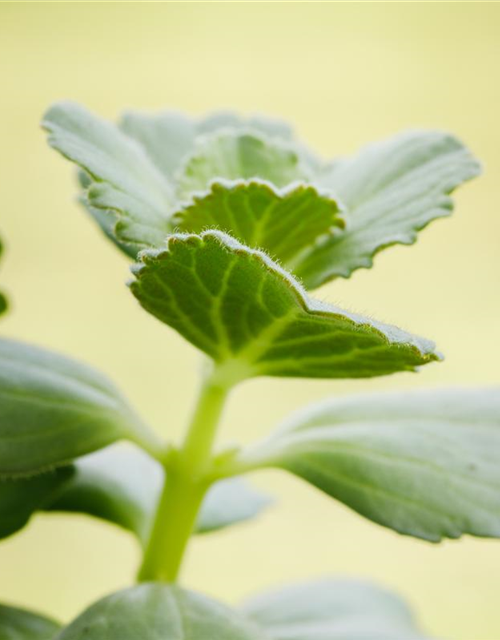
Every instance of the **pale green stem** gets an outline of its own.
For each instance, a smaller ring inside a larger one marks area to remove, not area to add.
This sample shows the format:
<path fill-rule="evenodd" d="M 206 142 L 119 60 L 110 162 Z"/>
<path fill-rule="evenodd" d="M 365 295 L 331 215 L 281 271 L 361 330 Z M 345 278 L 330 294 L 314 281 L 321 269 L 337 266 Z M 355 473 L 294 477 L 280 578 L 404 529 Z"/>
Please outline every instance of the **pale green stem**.
<path fill-rule="evenodd" d="M 196 408 L 183 444 L 180 450 L 171 455 L 166 464 L 166 479 L 149 542 L 145 550 L 143 563 L 138 576 L 139 581 L 161 580 L 174 583 L 178 577 L 189 539 L 193 531 L 202 502 L 210 483 L 207 473 L 211 464 L 213 446 L 219 421 L 229 389 L 228 385 L 217 384 L 213 373 L 204 381 Z"/>

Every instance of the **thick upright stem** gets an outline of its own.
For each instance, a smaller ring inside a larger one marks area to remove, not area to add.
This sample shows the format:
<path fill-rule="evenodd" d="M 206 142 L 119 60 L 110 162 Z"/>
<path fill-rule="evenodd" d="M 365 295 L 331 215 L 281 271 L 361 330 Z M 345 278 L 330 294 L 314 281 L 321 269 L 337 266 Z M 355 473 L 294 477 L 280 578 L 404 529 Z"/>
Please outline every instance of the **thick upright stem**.
<path fill-rule="evenodd" d="M 207 377 L 202 387 L 197 405 L 182 447 L 168 462 L 166 479 L 149 542 L 146 548 L 143 563 L 138 576 L 139 581 L 160 580 L 174 583 L 178 577 L 188 542 L 193 531 L 202 501 L 209 485 L 207 474 L 212 458 L 212 450 L 219 421 L 229 389 L 214 382 L 213 377 Z"/>

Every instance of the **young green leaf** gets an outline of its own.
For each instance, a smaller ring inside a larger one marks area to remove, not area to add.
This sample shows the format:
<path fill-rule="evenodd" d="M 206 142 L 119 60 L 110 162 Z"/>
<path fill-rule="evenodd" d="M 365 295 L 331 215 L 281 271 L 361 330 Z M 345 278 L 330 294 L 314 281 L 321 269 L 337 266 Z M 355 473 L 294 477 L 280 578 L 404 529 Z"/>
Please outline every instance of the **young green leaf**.
<path fill-rule="evenodd" d="M 139 144 L 119 130 L 116 126 L 95 116 L 82 107 L 72 103 L 59 103 L 50 108 L 43 118 L 42 125 L 49 133 L 48 140 L 50 145 L 83 169 L 92 180 L 85 198 L 89 207 L 107 212 L 111 219 L 118 214 L 119 222 L 115 232 L 119 240 L 142 247 L 150 246 L 152 242 L 161 242 L 170 229 L 169 218 L 175 201 L 172 186 L 166 176 L 162 175 Z"/>
<path fill-rule="evenodd" d="M 453 208 L 453 202 L 449 195 L 456 187 L 480 173 L 480 165 L 463 144 L 451 135 L 433 131 L 416 131 L 401 134 L 383 142 L 369 146 L 352 159 L 335 161 L 315 179 L 316 183 L 333 191 L 348 208 L 345 233 L 326 238 L 305 255 L 295 270 L 308 289 L 315 288 L 338 276 L 349 277 L 355 269 L 371 267 L 374 255 L 386 247 L 396 244 L 413 244 L 418 232 L 434 219 L 449 215 Z"/>
<path fill-rule="evenodd" d="M 182 589 L 174 585 L 158 583 L 145 583 L 107 597 L 90 607 L 65 629 L 60 634 L 57 640 L 210 640 L 267 640 L 257 627 L 245 617 L 223 605 L 202 595 Z"/>
<path fill-rule="evenodd" d="M 0 479 L 0 539 L 10 536 L 23 528 L 35 512 L 42 509 L 55 500 L 67 484 L 73 473 L 73 469 L 69 467 L 60 467 L 60 468 L 27 478 Z"/>
<path fill-rule="evenodd" d="M 261 248 L 286 267 L 302 251 L 316 242 L 318 237 L 338 233 L 340 228 L 345 227 L 338 203 L 329 196 L 320 193 L 314 187 L 301 184 L 279 189 L 268 183 L 254 180 L 248 181 L 239 180 L 230 182 L 212 182 L 210 191 L 201 195 L 195 195 L 192 203 L 180 210 L 173 218 L 173 223 L 179 231 L 199 233 L 208 228 L 215 228 L 228 233 L 248 246 Z"/>
<path fill-rule="evenodd" d="M 243 612 L 265 631 L 269 639 L 276 640 L 425 640 L 418 628 L 407 605 L 397 596 L 377 586 L 359 581 L 338 579 L 324 579 L 316 582 L 294 585 L 260 595 L 247 602 L 243 608 Z"/>
<path fill-rule="evenodd" d="M 500 388 L 419 391 L 348 397 L 330 401 L 304 411 L 293 417 L 266 442 L 242 455 L 239 467 L 277 466 L 298 475 L 371 520 L 402 533 L 435 542 L 468 534 L 477 536 L 500 537 L 500 468 L 498 464 L 500 445 Z"/>
<path fill-rule="evenodd" d="M 53 640 L 61 625 L 48 618 L 23 609 L 13 607 L 4 605 L 0 605 L 0 640 Z"/>
<path fill-rule="evenodd" d="M 244 132 L 224 132 L 198 141 L 197 147 L 179 172 L 177 192 L 180 199 L 189 199 L 194 192 L 206 191 L 213 180 L 222 178 L 230 180 L 258 178 L 269 182 L 278 187 L 284 187 L 294 182 L 307 179 L 310 174 L 307 164 L 302 159 L 295 145 L 260 135 Z"/>
<path fill-rule="evenodd" d="M 130 531 L 144 544 L 148 541 L 158 501 L 163 484 L 164 474 L 160 465 L 139 449 L 112 447 L 82 458 L 74 463 L 75 472 L 54 500 L 48 503 L 46 509 L 53 511 L 81 512 L 109 521 Z M 269 499 L 239 479 L 231 479 L 215 483 L 208 492 L 201 509 L 196 529 L 196 533 L 208 533 L 253 518 L 269 505 Z"/>
<path fill-rule="evenodd" d="M 0 478 L 34 474 L 54 466 L 60 466 L 75 458 L 106 446 L 116 440 L 129 439 L 147 448 L 154 448 L 157 444 L 155 437 L 149 434 L 138 418 L 110 381 L 103 375 L 89 367 L 65 357 L 36 347 L 11 340 L 0 339 Z"/>
<path fill-rule="evenodd" d="M 132 268 L 137 279 L 130 284 L 133 293 L 144 308 L 163 322 L 169 325 L 225 368 L 229 382 L 257 375 L 336 378 L 377 376 L 405 370 L 413 370 L 418 366 L 437 359 L 432 343 L 410 335 L 400 330 L 310 299 L 295 280 L 262 252 L 247 248 L 222 232 L 209 231 L 198 235 L 171 235 L 164 250 L 142 252 L 139 264 Z"/>

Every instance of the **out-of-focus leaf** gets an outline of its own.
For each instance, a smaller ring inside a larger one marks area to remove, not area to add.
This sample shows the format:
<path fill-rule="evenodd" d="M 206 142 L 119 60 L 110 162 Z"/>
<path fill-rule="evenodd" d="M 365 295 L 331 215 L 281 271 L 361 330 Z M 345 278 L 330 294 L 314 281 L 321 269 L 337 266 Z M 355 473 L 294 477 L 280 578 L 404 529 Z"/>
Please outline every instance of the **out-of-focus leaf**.
<path fill-rule="evenodd" d="M 60 625 L 48 618 L 32 612 L 22 609 L 4 605 L 0 605 L 0 640 L 52 640 L 59 629 Z"/>

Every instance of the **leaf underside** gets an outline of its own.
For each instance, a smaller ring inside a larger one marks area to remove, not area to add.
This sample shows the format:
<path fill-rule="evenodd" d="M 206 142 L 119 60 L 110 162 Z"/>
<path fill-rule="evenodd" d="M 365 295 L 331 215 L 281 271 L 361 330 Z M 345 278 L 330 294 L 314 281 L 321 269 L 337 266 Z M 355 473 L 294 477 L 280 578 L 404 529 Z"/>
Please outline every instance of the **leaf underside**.
<path fill-rule="evenodd" d="M 372 584 L 359 581 L 343 579 L 325 579 L 315 582 L 288 586 L 279 590 L 264 593 L 248 601 L 243 608 L 243 612 L 265 631 L 267 637 L 273 640 L 424 640 L 406 604 L 396 595 Z"/>
<path fill-rule="evenodd" d="M 301 477 L 371 520 L 402 533 L 435 542 L 445 538 L 456 538 L 464 534 L 489 537 L 500 537 L 500 468 L 498 464 L 498 452 L 500 448 L 500 389 L 451 389 L 355 396 L 330 401 L 302 412 L 293 417 L 261 447 L 262 464 L 281 467 Z"/>
<path fill-rule="evenodd" d="M 377 376 L 415 368 L 438 358 L 431 343 L 397 329 L 310 299 L 295 280 L 262 252 L 249 249 L 222 232 L 210 231 L 197 235 L 171 235 L 164 250 L 142 252 L 139 264 L 132 268 L 136 279 L 130 283 L 131 290 L 144 308 L 163 322 L 169 325 L 219 363 L 228 363 L 234 374 L 249 377 L 259 375 L 336 378 Z"/>
<path fill-rule="evenodd" d="M 249 247 L 258 247 L 285 266 L 297 264 L 293 261 L 299 253 L 315 243 L 318 237 L 337 233 L 345 225 L 338 203 L 329 196 L 323 195 L 310 185 L 302 184 L 279 190 L 269 183 L 258 181 L 243 181 L 223 182 L 219 180 L 212 183 L 209 192 L 194 197 L 192 202 L 174 216 L 173 223 L 178 231 L 198 233 L 210 228 L 215 228 L 228 233 Z"/>
<path fill-rule="evenodd" d="M 45 617 L 26 610 L 4 605 L 0 605 L 0 636 L 1 640 L 52 640 L 60 627 L 57 623 Z"/>
<path fill-rule="evenodd" d="M 114 386 L 104 375 L 76 361 L 43 349 L 12 340 L 0 339 L 0 478 L 28 475 L 66 463 L 75 458 L 103 447 L 119 439 L 132 437 L 137 426 L 137 419 Z"/>
<path fill-rule="evenodd" d="M 449 195 L 456 187 L 480 174 L 480 165 L 465 146 L 453 136 L 439 131 L 411 131 L 369 146 L 352 159 L 333 161 L 315 180 L 319 185 L 332 191 L 347 208 L 346 220 L 347 226 L 345 232 L 325 239 L 310 250 L 295 271 L 307 289 L 313 289 L 338 276 L 349 277 L 355 269 L 372 267 L 374 256 L 383 249 L 396 244 L 411 244 L 416 241 L 418 232 L 434 219 L 449 215 L 453 208 L 453 202 Z"/>

